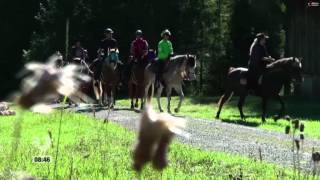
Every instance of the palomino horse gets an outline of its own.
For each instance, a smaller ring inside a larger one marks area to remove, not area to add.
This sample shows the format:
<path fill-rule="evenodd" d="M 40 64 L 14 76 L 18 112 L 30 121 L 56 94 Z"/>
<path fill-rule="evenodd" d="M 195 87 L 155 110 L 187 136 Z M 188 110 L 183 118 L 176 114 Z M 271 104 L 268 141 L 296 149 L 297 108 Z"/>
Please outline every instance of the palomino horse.
<path fill-rule="evenodd" d="M 262 77 L 260 78 L 259 83 L 261 87 L 260 95 L 262 99 L 262 122 L 265 122 L 267 100 L 272 97 L 278 100 L 281 105 L 281 109 L 278 114 L 275 118 L 275 121 L 279 119 L 284 116 L 285 110 L 285 105 L 282 99 L 279 94 L 282 87 L 292 81 L 296 81 L 303 82 L 302 72 L 302 68 L 301 59 L 291 57 L 287 58 L 280 59 L 268 65 L 266 70 Z M 243 113 L 242 109 L 245 99 L 248 95 L 248 91 L 246 87 L 246 83 L 243 83 L 247 75 L 247 68 L 230 68 L 228 73 L 226 87 L 224 95 L 220 99 L 218 104 L 219 108 L 215 118 L 219 119 L 221 110 L 225 102 L 232 97 L 233 93 L 239 94 L 240 98 L 238 104 L 241 119 L 245 120 L 245 116 Z"/>
<path fill-rule="evenodd" d="M 183 80 L 187 79 L 188 80 L 195 80 L 196 78 L 195 72 L 196 64 L 196 56 L 187 54 L 188 55 L 179 55 L 172 57 L 166 66 L 162 77 L 164 84 L 160 83 L 160 84 L 157 90 L 157 97 L 158 107 L 161 113 L 163 112 L 160 101 L 161 94 L 165 85 L 166 89 L 166 93 L 168 102 L 167 107 L 168 112 L 171 113 L 170 105 L 172 89 L 173 89 L 179 94 L 180 100 L 177 108 L 174 109 L 177 114 L 180 110 L 184 96 L 183 90 L 182 88 Z M 153 96 L 156 74 L 154 71 L 158 63 L 154 63 L 147 66 L 145 70 L 145 96 L 144 101 L 151 99 L 148 96 L 150 87 L 151 89 L 151 97 Z"/>

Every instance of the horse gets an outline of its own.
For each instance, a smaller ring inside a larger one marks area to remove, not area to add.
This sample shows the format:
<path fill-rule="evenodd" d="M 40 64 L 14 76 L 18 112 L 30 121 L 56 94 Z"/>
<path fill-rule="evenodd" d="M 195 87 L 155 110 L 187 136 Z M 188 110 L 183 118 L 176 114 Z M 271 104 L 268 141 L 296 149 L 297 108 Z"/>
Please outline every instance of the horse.
<path fill-rule="evenodd" d="M 141 99 L 141 103 L 140 108 L 142 111 L 144 104 L 143 105 L 144 91 L 144 71 L 146 67 L 149 63 L 154 61 L 156 57 L 155 51 L 153 49 L 149 49 L 148 52 L 147 56 L 143 59 L 133 59 L 133 57 L 130 58 L 129 66 L 133 66 L 131 67 L 130 68 L 130 75 L 128 83 L 129 95 L 129 96 L 131 100 L 131 109 L 138 108 L 139 104 L 138 103 L 139 98 Z"/>
<path fill-rule="evenodd" d="M 144 89 L 144 72 L 146 65 L 147 67 L 148 61 L 146 60 L 138 60 L 134 62 L 133 63 L 132 68 L 130 72 L 130 77 L 128 83 L 129 96 L 131 100 L 131 109 L 137 108 L 139 106 L 138 101 L 139 97 L 141 100 L 141 110 L 143 107 L 143 103 L 144 93 L 143 87 Z M 135 103 L 134 101 L 135 99 Z"/>
<path fill-rule="evenodd" d="M 110 58 L 113 52 L 114 53 L 118 53 L 115 51 L 110 50 L 109 55 L 108 54 L 107 58 L 103 59 L 101 64 L 100 64 L 102 67 L 101 74 L 99 74 L 99 79 L 93 81 L 93 85 L 96 98 L 99 102 L 100 105 L 105 105 L 111 108 L 113 108 L 115 104 L 115 98 L 116 88 L 119 83 L 120 76 L 118 70 L 118 62 L 113 60 Z M 95 64 L 95 62 L 102 61 L 97 59 L 102 57 L 98 57 L 91 66 L 94 70 L 95 74 L 97 72 Z"/>
<path fill-rule="evenodd" d="M 179 113 L 184 97 L 183 89 L 182 88 L 183 80 L 188 80 L 192 81 L 196 79 L 195 69 L 196 67 L 196 56 L 187 54 L 185 55 L 178 55 L 171 58 L 168 62 L 162 75 L 163 83 L 159 83 L 159 87 L 157 89 L 157 101 L 160 112 L 163 112 L 160 102 L 160 98 L 165 85 L 168 104 L 167 105 L 167 112 L 171 113 L 170 105 L 172 89 L 174 89 L 178 94 L 180 99 L 177 108 L 174 109 L 175 113 Z M 155 69 L 157 68 L 157 63 L 152 63 L 147 66 L 144 73 L 145 79 L 145 83 L 144 102 L 149 101 L 154 93 L 156 77 Z M 151 96 L 148 95 L 151 87 Z"/>
<path fill-rule="evenodd" d="M 266 110 L 268 99 L 274 98 L 280 102 L 281 108 L 278 114 L 274 118 L 275 122 L 276 121 L 285 115 L 285 106 L 284 102 L 279 94 L 281 89 L 283 86 L 292 82 L 303 82 L 302 70 L 302 66 L 301 59 L 294 57 L 290 57 L 288 58 L 283 58 L 268 64 L 264 73 L 259 79 L 260 92 L 256 95 L 262 97 L 262 114 L 261 118 L 263 123 L 265 122 L 266 114 Z M 248 69 L 239 67 L 240 68 L 236 68 L 230 67 L 227 77 L 227 81 L 225 91 L 221 97 L 218 103 L 219 108 L 216 114 L 216 119 L 219 119 L 220 117 L 221 110 L 225 102 L 226 102 L 231 98 L 234 93 L 240 96 L 238 103 L 238 107 L 240 114 L 241 119 L 245 121 L 245 116 L 242 109 L 244 103 L 246 98 L 249 94 L 246 85 L 246 80 Z"/>

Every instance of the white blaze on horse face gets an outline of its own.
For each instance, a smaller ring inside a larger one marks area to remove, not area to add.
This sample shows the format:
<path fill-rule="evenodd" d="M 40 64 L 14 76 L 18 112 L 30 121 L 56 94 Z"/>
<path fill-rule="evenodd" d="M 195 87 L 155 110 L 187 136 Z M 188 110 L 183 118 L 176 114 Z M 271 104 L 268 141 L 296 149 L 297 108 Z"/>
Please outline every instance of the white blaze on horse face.
<path fill-rule="evenodd" d="M 300 60 L 298 59 L 300 58 L 294 58 L 295 64 L 293 64 L 301 69 L 302 68 L 302 64 Z"/>

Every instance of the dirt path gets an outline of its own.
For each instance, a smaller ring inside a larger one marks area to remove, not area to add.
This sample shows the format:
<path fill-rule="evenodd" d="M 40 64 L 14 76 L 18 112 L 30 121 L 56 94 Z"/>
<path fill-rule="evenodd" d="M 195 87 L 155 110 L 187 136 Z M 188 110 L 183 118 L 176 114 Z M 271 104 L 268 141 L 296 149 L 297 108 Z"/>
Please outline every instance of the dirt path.
<path fill-rule="evenodd" d="M 184 143 L 210 150 L 220 151 L 245 156 L 259 160 L 261 153 L 261 158 L 265 161 L 277 164 L 283 166 L 288 167 L 293 167 L 292 158 L 293 158 L 291 148 L 292 143 L 291 138 L 283 133 L 274 132 L 235 124 L 218 121 L 195 119 L 188 117 L 184 117 L 187 121 L 187 127 L 186 131 L 192 135 L 188 138 L 178 137 L 178 140 Z M 131 130 L 137 130 L 140 114 L 131 110 L 121 109 L 115 110 L 110 112 L 109 119 Z M 320 140 L 306 138 L 300 156 L 301 167 L 309 170 L 311 157 L 312 147 L 320 147 Z M 102 110 L 95 113 L 95 117 L 105 119 L 108 115 L 108 111 Z M 87 112 L 88 108 L 76 109 L 85 112 L 93 116 L 93 112 Z"/>

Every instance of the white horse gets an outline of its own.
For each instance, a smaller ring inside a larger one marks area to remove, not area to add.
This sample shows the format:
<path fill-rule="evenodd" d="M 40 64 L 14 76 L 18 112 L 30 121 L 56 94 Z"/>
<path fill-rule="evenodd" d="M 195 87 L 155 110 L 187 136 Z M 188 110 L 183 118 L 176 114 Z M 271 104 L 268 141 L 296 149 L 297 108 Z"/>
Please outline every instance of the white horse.
<path fill-rule="evenodd" d="M 164 84 L 160 83 L 159 87 L 157 89 L 157 101 L 160 112 L 164 112 L 161 106 L 160 99 L 163 90 L 165 86 L 165 88 L 168 102 L 167 107 L 168 112 L 171 113 L 170 105 L 172 89 L 174 89 L 178 94 L 180 98 L 177 108 L 175 108 L 175 112 L 178 113 L 182 104 L 184 97 L 183 89 L 182 88 L 183 80 L 195 80 L 196 78 L 195 70 L 196 66 L 196 56 L 187 54 L 188 55 L 179 55 L 172 57 L 166 66 L 162 75 L 163 82 Z M 145 87 L 144 102 L 151 99 L 154 93 L 156 77 L 155 69 L 157 68 L 157 63 L 153 63 L 148 65 L 145 70 Z M 151 88 L 151 96 L 148 96 L 150 88 Z"/>

